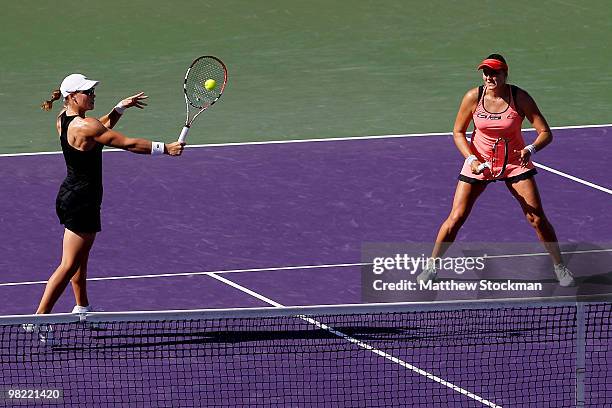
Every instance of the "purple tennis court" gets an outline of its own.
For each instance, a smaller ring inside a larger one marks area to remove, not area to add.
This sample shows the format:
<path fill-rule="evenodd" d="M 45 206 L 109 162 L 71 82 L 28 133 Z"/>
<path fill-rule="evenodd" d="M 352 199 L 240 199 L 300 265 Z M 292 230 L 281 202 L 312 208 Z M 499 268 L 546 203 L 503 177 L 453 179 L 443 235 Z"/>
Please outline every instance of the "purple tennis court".
<path fill-rule="evenodd" d="M 188 149 L 180 159 L 142 157 L 122 152 L 104 153 L 103 228 L 92 251 L 88 273 L 90 298 L 95 307 L 108 312 L 180 309 L 206 309 L 357 304 L 363 303 L 364 243 L 430 243 L 450 208 L 461 161 L 450 136 L 413 135 L 401 137 L 212 146 Z M 505 309 L 466 318 L 463 332 L 473 343 L 444 326 L 461 318 L 447 315 L 385 315 L 375 322 L 364 313 L 349 319 L 321 317 L 318 321 L 343 334 L 346 338 L 306 320 L 293 325 L 285 320 L 269 329 L 250 320 L 238 321 L 228 335 L 226 327 L 162 326 L 160 336 L 144 328 L 134 343 L 134 333 L 109 327 L 93 330 L 73 322 L 55 329 L 55 354 L 31 339 L 25 348 L 36 350 L 40 384 L 50 384 L 51 368 L 42 365 L 63 354 L 72 357 L 55 369 L 69 376 L 87 375 L 87 365 L 92 359 L 118 361 L 94 368 L 103 388 L 115 386 L 111 377 L 122 378 L 122 374 L 155 376 L 145 359 L 164 367 L 166 357 L 173 369 L 146 385 L 166 394 L 173 381 L 190 381 L 177 373 L 194 366 L 202 378 L 212 378 L 224 367 L 237 374 L 249 367 L 255 370 L 233 384 L 212 382 L 197 395 L 217 395 L 201 406 L 404 406 L 407 398 L 416 406 L 440 405 L 449 406 L 575 406 L 576 362 L 581 354 L 574 340 L 582 337 L 576 322 L 578 310 L 550 308 L 538 315 L 519 308 L 512 321 Z M 538 184 L 546 213 L 555 227 L 568 264 L 580 282 L 576 288 L 559 288 L 544 255 L 506 254 L 503 250 L 516 243 L 538 243 L 534 232 L 502 182 L 488 186 L 458 237 L 458 243 L 491 243 L 503 271 L 512 271 L 514 278 L 540 282 L 545 289 L 534 296 L 566 296 L 609 293 L 612 282 L 612 186 L 606 172 L 612 153 L 600 148 L 610 136 L 610 126 L 556 129 L 554 145 L 535 156 Z M 60 260 L 62 231 L 54 212 L 54 199 L 65 170 L 61 154 L 1 156 L 0 177 L 2 238 L 0 315 L 30 314 L 35 310 L 46 280 Z M 586 310 L 596 328 L 586 335 L 587 356 L 604 362 L 584 382 L 594 384 L 585 406 L 603 406 L 612 401 L 611 352 L 609 305 Z M 24 385 L 18 357 L 3 374 L 3 387 Z M 298 371 L 300 380 L 279 395 L 270 377 L 290 378 Z M 74 302 L 68 289 L 53 312 L 70 312 Z M 219 344 L 230 342 L 241 352 L 219 359 Z M 521 379 L 496 373 L 506 368 L 529 374 Z M 28 333 L 12 332 L 2 339 L 3 347 L 15 337 L 23 341 Z M 286 350 L 308 348 L 315 354 L 302 358 Z M 537 259 L 538 268 L 518 267 L 526 259 Z M 488 332 L 480 326 L 484 320 L 495 323 L 495 332 Z M 549 322 L 555 327 L 552 335 L 537 332 Z M 142 406 L 167 406 L 150 399 L 140 401 Z M 199 406 L 178 397 L 174 406 Z M 247 385 L 262 377 L 263 391 Z M 260 350 L 254 357 L 241 354 L 248 347 Z M 409 296 L 387 301 L 419 301 L 424 299 Z M 102 405 L 121 406 L 113 399 L 100 399 Z M 330 399 L 322 395 L 333 388 L 337 394 Z M 278 339 L 282 328 L 294 335 Z M 74 340 L 70 332 L 83 332 L 81 340 Z M 461 278 L 467 281 L 479 278 L 468 274 Z"/>

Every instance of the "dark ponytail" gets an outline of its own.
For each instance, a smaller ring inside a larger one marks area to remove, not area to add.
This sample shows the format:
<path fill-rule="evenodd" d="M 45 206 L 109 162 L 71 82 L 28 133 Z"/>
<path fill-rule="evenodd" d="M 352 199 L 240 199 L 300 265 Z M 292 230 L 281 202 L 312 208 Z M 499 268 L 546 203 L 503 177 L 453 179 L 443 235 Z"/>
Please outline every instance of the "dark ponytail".
<path fill-rule="evenodd" d="M 41 104 L 41 109 L 45 111 L 47 111 L 51 110 L 54 101 L 60 99 L 61 95 L 61 93 L 59 89 L 57 89 L 52 92 L 51 99 L 46 101 Z"/>

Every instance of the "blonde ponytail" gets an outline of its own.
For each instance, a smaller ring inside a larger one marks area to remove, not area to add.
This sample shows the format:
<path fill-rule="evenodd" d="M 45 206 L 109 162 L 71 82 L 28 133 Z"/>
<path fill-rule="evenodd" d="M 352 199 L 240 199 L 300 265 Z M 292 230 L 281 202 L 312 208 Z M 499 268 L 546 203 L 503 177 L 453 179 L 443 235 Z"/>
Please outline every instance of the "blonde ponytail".
<path fill-rule="evenodd" d="M 51 110 L 54 101 L 60 99 L 61 95 L 61 93 L 59 89 L 57 89 L 52 92 L 51 99 L 46 101 L 41 104 L 41 109 L 45 111 L 47 111 Z"/>

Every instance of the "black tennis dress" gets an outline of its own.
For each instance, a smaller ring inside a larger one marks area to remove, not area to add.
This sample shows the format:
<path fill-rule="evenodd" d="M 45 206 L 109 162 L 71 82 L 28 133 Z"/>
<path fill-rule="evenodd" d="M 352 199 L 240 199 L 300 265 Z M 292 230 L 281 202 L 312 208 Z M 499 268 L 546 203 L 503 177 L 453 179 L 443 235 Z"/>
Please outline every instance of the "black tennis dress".
<path fill-rule="evenodd" d="M 65 112 L 60 116 L 61 132 L 60 137 L 61 145 L 67 169 L 67 175 L 60 187 L 56 200 L 56 212 L 61 224 L 71 231 L 79 233 L 93 233 L 101 231 L 100 211 L 103 193 L 102 178 L 102 153 L 103 145 L 99 143 L 89 151 L 81 151 L 72 147 L 68 142 L 67 133 L 69 125 L 76 116 L 67 116 Z"/>

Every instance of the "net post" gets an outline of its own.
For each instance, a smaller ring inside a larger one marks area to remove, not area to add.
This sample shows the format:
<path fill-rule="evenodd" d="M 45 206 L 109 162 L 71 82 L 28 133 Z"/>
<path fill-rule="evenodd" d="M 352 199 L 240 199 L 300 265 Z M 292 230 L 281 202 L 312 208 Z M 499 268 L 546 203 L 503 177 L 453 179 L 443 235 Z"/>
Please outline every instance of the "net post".
<path fill-rule="evenodd" d="M 584 380 L 586 368 L 586 335 L 585 304 L 578 300 L 576 303 L 576 366 L 575 371 L 576 377 L 575 392 L 576 396 L 575 405 L 578 408 L 585 407 L 585 384 Z"/>

